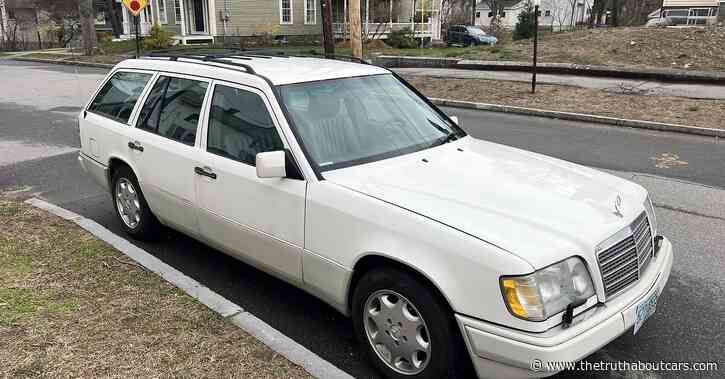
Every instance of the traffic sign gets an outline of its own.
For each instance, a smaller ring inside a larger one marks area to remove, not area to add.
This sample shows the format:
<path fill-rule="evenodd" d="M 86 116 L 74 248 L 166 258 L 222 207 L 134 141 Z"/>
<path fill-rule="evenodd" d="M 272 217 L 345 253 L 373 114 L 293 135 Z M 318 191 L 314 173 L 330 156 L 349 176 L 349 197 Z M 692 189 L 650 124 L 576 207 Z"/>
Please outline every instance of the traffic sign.
<path fill-rule="evenodd" d="M 150 4 L 148 0 L 122 0 L 123 5 L 128 9 L 133 16 L 138 16 L 143 9 Z"/>

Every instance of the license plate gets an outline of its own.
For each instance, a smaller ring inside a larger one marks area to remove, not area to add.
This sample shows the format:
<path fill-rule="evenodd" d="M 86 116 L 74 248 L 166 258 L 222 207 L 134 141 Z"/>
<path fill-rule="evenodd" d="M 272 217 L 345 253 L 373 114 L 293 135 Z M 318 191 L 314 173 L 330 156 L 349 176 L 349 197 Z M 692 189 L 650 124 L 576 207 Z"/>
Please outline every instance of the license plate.
<path fill-rule="evenodd" d="M 655 313 L 657 301 L 658 292 L 654 291 L 651 295 L 642 302 L 637 305 L 636 312 L 636 318 L 633 333 L 636 334 L 642 325 L 651 315 Z"/>

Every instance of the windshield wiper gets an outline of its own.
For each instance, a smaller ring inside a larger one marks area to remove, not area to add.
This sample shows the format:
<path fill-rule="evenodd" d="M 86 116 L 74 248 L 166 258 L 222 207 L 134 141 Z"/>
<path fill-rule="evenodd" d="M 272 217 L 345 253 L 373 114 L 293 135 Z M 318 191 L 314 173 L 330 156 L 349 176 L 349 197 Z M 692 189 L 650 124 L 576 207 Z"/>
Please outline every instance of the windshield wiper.
<path fill-rule="evenodd" d="M 454 141 L 458 139 L 458 137 L 455 132 L 451 132 L 446 135 L 434 141 L 429 147 L 432 147 L 448 143 Z"/>

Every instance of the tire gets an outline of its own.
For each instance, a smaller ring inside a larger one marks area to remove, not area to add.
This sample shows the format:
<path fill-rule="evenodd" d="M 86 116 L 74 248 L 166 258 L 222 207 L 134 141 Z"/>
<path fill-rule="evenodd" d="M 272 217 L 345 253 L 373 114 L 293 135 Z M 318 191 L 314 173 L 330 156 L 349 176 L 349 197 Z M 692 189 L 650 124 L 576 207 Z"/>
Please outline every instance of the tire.
<path fill-rule="evenodd" d="M 369 359 L 373 364 L 385 377 L 398 379 L 409 378 L 465 378 L 470 366 L 470 361 L 451 310 L 437 292 L 408 272 L 395 268 L 382 268 L 372 270 L 361 277 L 354 290 L 352 309 L 353 324 L 356 336 Z M 402 354 L 384 347 L 375 348 L 373 340 L 377 341 L 377 346 L 392 346 L 400 351 L 416 351 L 406 360 L 397 360 L 397 364 L 388 363 Z M 390 313 L 381 312 L 384 303 L 399 305 Z M 415 319 L 416 313 L 420 322 L 412 322 L 411 316 Z"/>
<path fill-rule="evenodd" d="M 117 168 L 113 174 L 111 191 L 114 209 L 122 227 L 126 233 L 139 240 L 151 240 L 156 238 L 160 229 L 160 224 L 149 208 L 136 177 L 132 170 L 126 165 Z"/>

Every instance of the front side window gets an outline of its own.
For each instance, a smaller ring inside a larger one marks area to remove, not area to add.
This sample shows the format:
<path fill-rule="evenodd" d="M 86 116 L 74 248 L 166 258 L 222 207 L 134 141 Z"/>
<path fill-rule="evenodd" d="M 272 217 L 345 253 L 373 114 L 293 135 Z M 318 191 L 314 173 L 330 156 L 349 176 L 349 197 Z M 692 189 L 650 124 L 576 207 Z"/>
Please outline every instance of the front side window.
<path fill-rule="evenodd" d="M 87 110 L 106 116 L 123 123 L 127 123 L 138 99 L 146 85 L 152 76 L 152 74 L 131 72 L 116 72 L 99 92 Z"/>
<path fill-rule="evenodd" d="M 315 0 L 305 0 L 305 24 L 316 24 L 316 5 L 317 1 Z"/>
<path fill-rule="evenodd" d="M 193 146 L 195 142 L 198 123 L 208 83 L 194 80 L 161 76 L 155 84 L 142 109 L 137 122 L 137 127 L 183 143 Z"/>
<path fill-rule="evenodd" d="M 228 158 L 254 166 L 257 153 L 263 152 L 281 150 L 283 146 L 267 108 L 261 97 L 255 93 L 222 85 L 216 85 L 209 114 L 209 120 L 207 140 L 207 151 Z"/>
<path fill-rule="evenodd" d="M 369 76 L 285 85 L 280 87 L 282 100 L 292 119 L 297 137 L 306 149 L 310 160 L 323 171 L 355 165 L 433 147 L 464 135 L 463 131 L 451 123 L 424 100 L 392 75 Z"/>
<path fill-rule="evenodd" d="M 280 24 L 293 24 L 292 15 L 292 0 L 280 0 Z"/>

